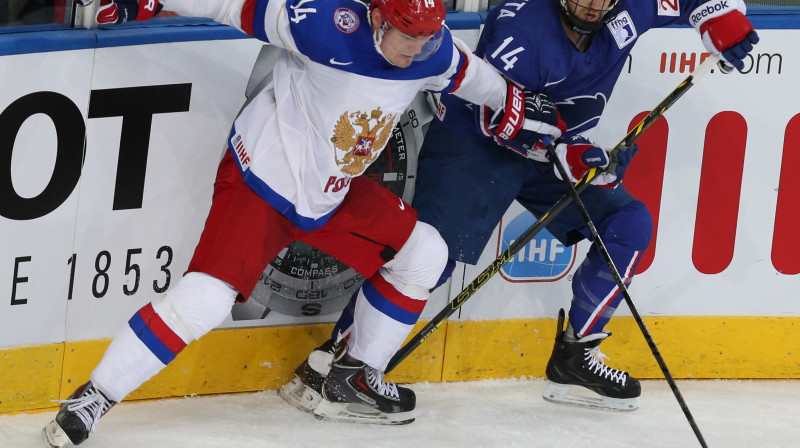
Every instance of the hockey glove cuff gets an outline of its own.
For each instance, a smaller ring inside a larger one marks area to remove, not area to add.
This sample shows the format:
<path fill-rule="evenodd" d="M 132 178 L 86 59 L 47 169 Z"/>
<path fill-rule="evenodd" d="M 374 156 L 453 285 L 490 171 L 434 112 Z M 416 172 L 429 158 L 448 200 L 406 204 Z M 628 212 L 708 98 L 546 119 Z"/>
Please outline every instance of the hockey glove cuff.
<path fill-rule="evenodd" d="M 523 156 L 546 162 L 545 152 L 542 145 L 538 144 L 542 135 L 548 135 L 554 138 L 559 137 L 566 129 L 566 125 L 560 117 L 555 106 L 546 94 L 524 90 L 509 81 L 504 109 L 493 113 L 484 105 L 479 116 L 480 126 L 484 134 L 493 138 L 495 142 L 510 149 Z"/>

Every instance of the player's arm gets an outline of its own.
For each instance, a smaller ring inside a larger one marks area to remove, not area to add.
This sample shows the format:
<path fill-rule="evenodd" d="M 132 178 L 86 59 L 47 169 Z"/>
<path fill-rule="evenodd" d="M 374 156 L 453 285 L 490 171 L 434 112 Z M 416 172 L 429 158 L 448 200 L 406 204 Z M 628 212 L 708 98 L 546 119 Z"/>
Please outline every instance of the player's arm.
<path fill-rule="evenodd" d="M 452 48 L 450 68 L 444 76 L 448 83 L 444 86 L 437 86 L 430 90 L 453 94 L 473 104 L 484 105 L 495 111 L 503 109 L 505 105 L 508 87 L 504 78 L 492 67 L 488 63 L 476 57 L 462 41 L 452 35 Z"/>
<path fill-rule="evenodd" d="M 524 89 L 514 82 L 507 79 L 495 66 L 463 49 L 463 43 L 454 38 L 459 50 L 460 55 L 472 69 L 468 70 L 459 90 L 452 93 L 480 107 L 475 107 L 477 124 L 484 135 L 494 138 L 497 143 L 527 157 L 534 153 L 534 147 L 543 134 L 555 138 L 560 137 L 566 126 L 560 117 L 555 106 L 546 94 Z M 498 101 L 498 94 L 502 94 L 502 102 Z M 508 60 L 504 59 L 508 68 Z"/>
<path fill-rule="evenodd" d="M 185 17 L 199 17 L 208 18 L 220 23 L 232 26 L 263 41 L 285 47 L 291 40 L 288 30 L 289 17 L 286 13 L 286 0 L 100 0 L 96 19 L 99 24 L 121 23 L 148 20 L 162 9 L 174 12 Z M 93 0 L 76 0 L 85 5 L 91 4 Z M 272 23 L 277 25 L 267 30 L 264 23 Z"/>

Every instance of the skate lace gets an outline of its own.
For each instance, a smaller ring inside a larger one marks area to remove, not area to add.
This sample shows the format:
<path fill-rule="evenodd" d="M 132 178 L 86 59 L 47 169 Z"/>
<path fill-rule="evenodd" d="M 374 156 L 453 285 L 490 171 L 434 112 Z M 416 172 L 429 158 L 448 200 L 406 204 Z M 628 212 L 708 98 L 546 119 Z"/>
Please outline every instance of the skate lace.
<path fill-rule="evenodd" d="M 397 387 L 394 383 L 387 383 L 382 381 L 383 374 L 372 368 L 367 365 L 368 380 L 372 388 L 382 395 L 391 397 L 397 399 L 399 398 Z"/>
<path fill-rule="evenodd" d="M 587 348 L 585 358 L 588 362 L 588 369 L 592 370 L 595 374 L 606 378 L 617 383 L 624 387 L 627 380 L 627 373 L 610 367 L 605 364 L 604 359 L 610 359 L 608 356 L 601 352 L 597 346 L 592 348 Z"/>
<path fill-rule="evenodd" d="M 94 432 L 100 417 L 106 413 L 113 405 L 103 395 L 93 388 L 88 388 L 82 395 L 76 398 L 63 400 L 55 400 L 59 403 L 67 403 L 67 410 L 76 414 L 84 425 L 90 432 Z"/>

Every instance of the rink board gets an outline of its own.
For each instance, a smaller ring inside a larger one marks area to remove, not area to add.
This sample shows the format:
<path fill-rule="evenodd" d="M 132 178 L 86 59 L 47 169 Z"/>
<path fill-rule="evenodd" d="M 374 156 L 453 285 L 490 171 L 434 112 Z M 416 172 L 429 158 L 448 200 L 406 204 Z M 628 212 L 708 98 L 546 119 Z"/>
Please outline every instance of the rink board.
<path fill-rule="evenodd" d="M 84 381 L 110 339 L 137 309 L 167 291 L 186 269 L 210 203 L 211 185 L 231 121 L 245 98 L 262 45 L 228 28 L 206 23 L 196 26 L 121 27 L 107 30 L 71 30 L 5 35 L 0 47 L 1 110 L 0 171 L 10 173 L 10 182 L 0 184 L 0 289 L 6 298 L 0 305 L 0 413 L 45 408 Z M 800 121 L 798 117 L 800 58 L 793 22 L 764 15 L 761 41 L 743 74 L 709 73 L 640 140 L 642 148 L 626 179 L 626 186 L 649 205 L 658 230 L 630 292 L 676 378 L 798 378 L 800 307 L 794 297 L 800 285 L 800 240 L 793 228 L 800 215 Z M 569 304 L 571 278 L 588 245 L 564 248 L 545 232 L 538 236 L 501 272 L 493 278 L 392 375 L 401 381 L 449 381 L 541 375 L 552 346 L 557 310 Z M 303 313 L 267 313 L 253 301 L 237 309 L 219 329 L 189 347 L 174 363 L 130 398 L 277 389 L 312 347 L 323 339 L 337 315 L 305 313 L 315 301 L 302 304 Z M 635 47 L 594 137 L 602 144 L 615 144 L 638 119 L 684 79 L 704 56 L 702 47 L 693 29 L 674 28 L 650 31 Z M 625 305 L 608 327 L 615 336 L 602 346 L 614 365 L 646 379 L 662 376 Z M 431 318 L 513 240 L 532 218 L 515 205 L 508 211 L 477 266 L 458 266 L 451 284 L 433 294 L 422 320 Z M 473 46 L 478 31 L 467 28 L 456 31 Z"/>
<path fill-rule="evenodd" d="M 332 324 L 305 325 L 215 330 L 186 348 L 176 360 L 130 395 L 129 400 L 278 389 L 292 378 L 294 370 L 310 351 L 329 335 Z M 673 377 L 692 379 L 723 379 L 734 378 L 777 379 L 796 378 L 800 343 L 796 336 L 798 319 L 786 317 L 672 317 L 644 319 Z M 532 377 L 542 377 L 553 346 L 555 319 L 515 319 L 494 321 L 451 321 L 444 325 L 397 367 L 388 377 L 392 381 L 410 383 Z M 111 340 L 90 340 L 1 350 L 4 375 L 0 390 L 0 413 L 52 408 L 53 400 L 66 398 L 78 385 L 84 383 Z M 614 335 L 602 347 L 613 365 L 644 379 L 662 379 L 663 375 L 634 320 L 629 317 L 619 317 L 608 326 Z M 420 322 L 414 330 L 419 330 L 425 322 Z"/>

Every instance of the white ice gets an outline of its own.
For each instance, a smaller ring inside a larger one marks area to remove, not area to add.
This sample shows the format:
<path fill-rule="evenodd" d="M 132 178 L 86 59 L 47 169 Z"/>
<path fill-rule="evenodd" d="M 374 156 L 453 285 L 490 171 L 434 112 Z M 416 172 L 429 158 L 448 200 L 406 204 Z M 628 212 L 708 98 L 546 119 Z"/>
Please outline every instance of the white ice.
<path fill-rule="evenodd" d="M 101 420 L 98 431 L 79 447 L 192 448 L 308 447 L 378 448 L 459 447 L 612 447 L 616 448 L 699 447 L 699 442 L 666 381 L 644 380 L 639 410 L 625 413 L 582 409 L 547 403 L 540 396 L 547 382 L 539 379 L 526 380 L 494 380 L 453 383 L 420 383 L 409 386 L 417 393 L 417 421 L 407 426 L 385 426 L 335 423 L 320 421 L 289 406 L 278 397 L 275 391 L 126 403 L 118 405 Z M 678 387 L 709 447 L 794 448 L 800 446 L 800 381 L 678 381 Z M 43 448 L 40 430 L 54 416 L 54 412 L 0 416 L 0 448 Z"/>

